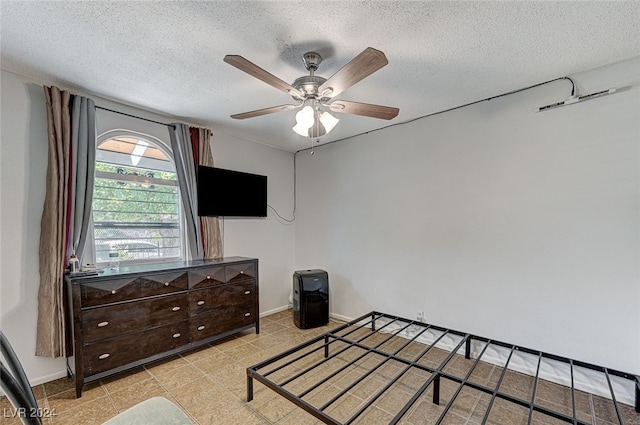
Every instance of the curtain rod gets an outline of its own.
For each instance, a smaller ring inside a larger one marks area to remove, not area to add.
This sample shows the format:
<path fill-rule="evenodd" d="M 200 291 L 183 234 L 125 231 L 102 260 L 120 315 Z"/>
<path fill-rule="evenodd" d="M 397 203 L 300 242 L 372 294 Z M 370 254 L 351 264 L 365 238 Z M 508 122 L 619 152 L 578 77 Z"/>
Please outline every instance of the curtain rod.
<path fill-rule="evenodd" d="M 99 106 L 96 106 L 97 109 L 101 109 L 107 111 L 119 114 L 138 119 L 157 124 L 169 127 L 175 128 L 175 125 L 171 124 L 164 123 L 157 121 L 141 117 L 126 113 L 114 110 Z"/>

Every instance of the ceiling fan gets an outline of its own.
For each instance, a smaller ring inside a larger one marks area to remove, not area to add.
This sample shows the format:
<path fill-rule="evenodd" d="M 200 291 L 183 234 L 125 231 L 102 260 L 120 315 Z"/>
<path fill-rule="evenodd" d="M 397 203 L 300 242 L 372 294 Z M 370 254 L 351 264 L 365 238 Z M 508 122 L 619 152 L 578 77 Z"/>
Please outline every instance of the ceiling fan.
<path fill-rule="evenodd" d="M 269 114 L 287 110 L 302 108 L 296 115 L 297 124 L 292 129 L 297 133 L 306 137 L 320 137 L 332 130 L 339 120 L 332 116 L 329 112 L 352 114 L 388 120 L 392 119 L 399 114 L 399 108 L 341 100 L 332 99 L 361 80 L 388 64 L 388 60 L 383 52 L 370 47 L 367 48 L 328 79 L 314 74 L 322 60 L 321 55 L 315 52 L 308 52 L 303 55 L 304 63 L 310 74 L 298 78 L 290 85 L 239 55 L 228 55 L 224 57 L 224 61 L 244 72 L 292 96 L 296 103 L 282 105 L 231 115 L 235 119 L 245 119 Z"/>

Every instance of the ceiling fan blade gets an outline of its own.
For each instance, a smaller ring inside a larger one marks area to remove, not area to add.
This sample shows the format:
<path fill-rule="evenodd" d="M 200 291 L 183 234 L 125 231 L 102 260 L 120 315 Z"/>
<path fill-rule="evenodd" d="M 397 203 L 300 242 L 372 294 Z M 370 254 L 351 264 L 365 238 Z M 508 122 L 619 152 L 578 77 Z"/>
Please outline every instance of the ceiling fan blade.
<path fill-rule="evenodd" d="M 239 55 L 226 55 L 223 61 L 250 75 L 268 84 L 277 89 L 298 97 L 303 97 L 302 93 L 289 84 L 273 75 Z"/>
<path fill-rule="evenodd" d="M 231 115 L 231 118 L 238 119 L 243 119 L 255 117 L 274 113 L 286 110 L 294 109 L 299 105 L 284 104 L 286 105 L 281 105 L 242 113 Z"/>
<path fill-rule="evenodd" d="M 336 100 L 329 105 L 332 112 L 352 114 L 388 120 L 395 118 L 399 112 L 399 108 L 378 105 L 363 103 L 339 100 Z"/>
<path fill-rule="evenodd" d="M 369 47 L 362 52 L 332 76 L 319 87 L 318 93 L 322 93 L 329 89 L 333 90 L 325 96 L 331 98 L 336 96 L 366 77 L 388 64 L 388 60 L 382 51 Z"/>

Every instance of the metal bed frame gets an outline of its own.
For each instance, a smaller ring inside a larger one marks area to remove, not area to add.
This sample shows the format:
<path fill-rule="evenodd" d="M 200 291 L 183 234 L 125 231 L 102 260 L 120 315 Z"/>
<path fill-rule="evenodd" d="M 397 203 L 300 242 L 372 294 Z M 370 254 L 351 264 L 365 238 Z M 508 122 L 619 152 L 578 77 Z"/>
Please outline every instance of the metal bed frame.
<path fill-rule="evenodd" d="M 247 401 L 253 401 L 255 379 L 326 424 L 342 424 L 326 412 L 329 407 L 372 374 L 391 362 L 396 365 L 396 372 L 387 377 L 386 385 L 371 394 L 366 403 L 344 421 L 345 425 L 353 423 L 409 371 L 419 372 L 428 376 L 411 397 L 397 412 L 389 424 L 395 424 L 402 420 L 418 401 L 427 399 L 437 406 L 441 403 L 441 382 L 443 378 L 450 383 L 449 395 L 445 395 L 446 406 L 435 423 L 440 424 L 465 388 L 485 393 L 490 400 L 481 423 L 486 424 L 495 404 L 507 402 L 528 410 L 528 425 L 532 423 L 534 413 L 576 425 L 588 425 L 583 416 L 579 417 L 576 408 L 576 394 L 582 391 L 575 388 L 574 376 L 578 370 L 602 373 L 606 381 L 619 425 L 625 425 L 620 403 L 616 398 L 611 377 L 629 380 L 635 389 L 635 412 L 640 412 L 640 376 L 466 333 L 374 311 L 253 366 L 247 368 Z M 570 371 L 570 398 L 572 407 L 570 414 L 564 409 L 554 409 L 551 403 L 540 403 L 536 397 L 541 379 L 540 373 L 542 360 L 567 366 Z M 531 394 L 525 398 L 501 387 L 506 374 L 514 353 L 522 353 L 538 360 Z M 475 381 L 472 376 L 480 361 L 490 346 L 509 354 L 503 365 L 489 364 L 502 369 L 494 387 Z M 342 376 L 357 367 L 361 368 L 361 375 L 328 400 L 313 404 L 309 399 L 311 393 L 333 383 Z M 440 354 L 439 365 L 423 361 L 428 353 L 438 352 L 436 345 L 441 345 L 445 336 L 453 340 L 454 348 Z M 460 358 L 462 350 L 470 368 L 466 373 L 453 373 L 448 366 L 456 356 Z M 366 357 L 378 359 L 377 364 L 362 368 Z M 429 344 L 417 339 L 428 335 L 434 339 Z M 305 383 L 306 378 L 315 374 L 313 384 Z M 413 348 L 411 357 L 401 353 L 409 348 Z M 481 350 L 473 362 L 472 349 Z M 451 395 L 451 385 L 457 386 Z M 328 367 L 331 361 L 338 362 Z M 398 333 L 405 336 L 398 339 Z"/>

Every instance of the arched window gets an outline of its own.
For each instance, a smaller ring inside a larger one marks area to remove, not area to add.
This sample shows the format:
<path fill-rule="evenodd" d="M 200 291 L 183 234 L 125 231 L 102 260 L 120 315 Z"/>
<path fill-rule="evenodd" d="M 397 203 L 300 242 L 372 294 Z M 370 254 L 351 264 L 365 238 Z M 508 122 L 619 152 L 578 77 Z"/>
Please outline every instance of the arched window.
<path fill-rule="evenodd" d="M 96 264 L 105 264 L 116 258 L 122 263 L 139 263 L 183 259 L 180 196 L 175 167 L 168 151 L 159 140 L 138 134 L 119 132 L 101 138 L 96 151 L 95 186 L 93 204 L 93 240 L 94 256 Z"/>

